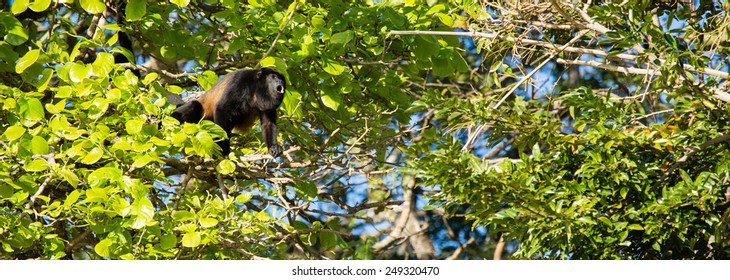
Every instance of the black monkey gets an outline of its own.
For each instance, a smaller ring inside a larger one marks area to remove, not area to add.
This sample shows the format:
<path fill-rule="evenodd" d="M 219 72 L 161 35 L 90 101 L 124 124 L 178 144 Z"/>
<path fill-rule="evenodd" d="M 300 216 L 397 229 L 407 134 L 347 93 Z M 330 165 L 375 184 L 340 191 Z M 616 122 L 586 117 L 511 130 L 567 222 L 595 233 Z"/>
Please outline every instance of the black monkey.
<path fill-rule="evenodd" d="M 222 127 L 230 138 L 232 130 L 236 128 L 241 134 L 253 126 L 256 118 L 260 118 L 263 139 L 271 156 L 276 157 L 283 152 L 282 147 L 276 143 L 277 130 L 276 121 L 277 116 L 276 111 L 284 97 L 286 85 L 285 77 L 279 71 L 269 68 L 261 68 L 257 69 L 245 69 L 234 71 L 220 78 L 216 84 L 202 95 L 198 100 L 189 101 L 177 107 L 171 116 L 182 122 L 196 123 L 203 119 L 210 120 Z M 226 139 L 218 142 L 224 157 L 230 153 L 230 140 Z"/>
<path fill-rule="evenodd" d="M 115 15 L 114 19 L 118 25 L 122 28 L 126 27 L 126 1 L 118 1 L 116 8 L 114 15 Z M 118 36 L 118 45 L 126 49 L 131 52 L 133 58 L 134 56 L 133 43 L 127 34 L 121 30 L 117 32 Z M 118 53 L 113 54 L 115 64 L 127 63 L 130 62 L 125 55 Z M 132 69 L 132 73 L 141 78 L 140 71 L 136 69 Z"/>

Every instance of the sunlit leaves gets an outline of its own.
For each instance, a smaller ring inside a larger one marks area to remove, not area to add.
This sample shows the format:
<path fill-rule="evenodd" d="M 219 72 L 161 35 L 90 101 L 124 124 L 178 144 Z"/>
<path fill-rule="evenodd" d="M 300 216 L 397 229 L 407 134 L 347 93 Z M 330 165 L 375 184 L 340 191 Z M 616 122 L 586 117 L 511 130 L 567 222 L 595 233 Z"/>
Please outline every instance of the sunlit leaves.
<path fill-rule="evenodd" d="M 193 146 L 198 153 L 205 156 L 210 157 L 221 153 L 221 149 L 215 142 L 210 134 L 206 132 L 202 131 L 196 134 L 191 140 Z"/>
<path fill-rule="evenodd" d="M 135 200 L 131 207 L 130 215 L 134 218 L 132 222 L 131 227 L 135 229 L 139 229 L 143 227 L 148 223 L 152 221 L 154 217 L 154 207 L 151 202 L 147 197 L 142 197 Z"/>
<path fill-rule="evenodd" d="M 8 127 L 2 135 L 5 139 L 10 140 L 15 140 L 21 137 L 25 133 L 26 129 L 21 126 L 10 126 L 12 127 Z"/>
<path fill-rule="evenodd" d="M 174 235 L 170 234 L 166 234 L 160 237 L 160 245 L 162 249 L 170 249 L 174 247 L 177 243 L 177 239 Z"/>
<path fill-rule="evenodd" d="M 40 49 L 34 49 L 29 51 L 17 62 L 16 67 L 15 69 L 17 73 L 21 73 L 24 71 L 33 64 L 35 63 L 38 58 L 40 53 Z"/>
<path fill-rule="evenodd" d="M 110 249 L 113 243 L 113 241 L 108 239 L 104 239 L 97 243 L 94 247 L 94 251 L 99 255 L 103 257 L 109 257 L 111 256 Z"/>
<path fill-rule="evenodd" d="M 82 8 L 86 11 L 92 14 L 98 14 L 103 12 L 106 8 L 106 6 L 103 1 L 99 0 L 78 0 L 81 2 L 79 2 Z"/>
<path fill-rule="evenodd" d="M 171 2 L 182 8 L 188 6 L 190 2 L 190 0 L 171 0 Z"/>
<path fill-rule="evenodd" d="M 325 59 L 322 61 L 323 65 L 323 70 L 328 73 L 334 75 L 339 75 L 343 73 L 344 70 L 345 72 L 345 67 L 334 60 L 332 59 Z"/>
<path fill-rule="evenodd" d="M 44 117 L 45 112 L 42 104 L 39 99 L 33 98 L 23 98 L 18 101 L 19 111 L 27 120 L 38 121 L 43 120 L 45 116 Z"/>
<path fill-rule="evenodd" d="M 146 12 L 147 4 L 145 0 L 130 0 L 126 7 L 126 19 L 129 21 L 135 21 L 139 20 L 144 16 Z"/>
<path fill-rule="evenodd" d="M 253 195 L 249 192 L 247 192 L 239 195 L 235 198 L 236 202 L 243 204 L 248 202 L 252 199 Z"/>
<path fill-rule="evenodd" d="M 76 83 L 80 83 L 85 78 L 89 77 L 91 73 L 92 69 L 91 65 L 88 65 L 80 63 L 73 63 L 70 68 L 69 71 L 69 77 L 72 82 Z"/>
<path fill-rule="evenodd" d="M 338 110 L 341 102 L 342 100 L 341 94 L 328 91 L 322 93 L 322 101 L 324 105 L 333 110 Z"/>
<path fill-rule="evenodd" d="M 28 8 L 29 4 L 29 0 L 16 0 L 14 1 L 13 2 L 10 11 L 14 14 L 19 14 L 23 12 Z"/>
<path fill-rule="evenodd" d="M 25 170 L 29 172 L 36 172 L 45 171 L 49 166 L 48 162 L 45 160 L 40 158 L 36 158 L 31 161 L 26 163 L 24 167 Z"/>
<path fill-rule="evenodd" d="M 201 218 L 199 221 L 200 224 L 202 228 L 209 228 L 214 227 L 218 224 L 218 220 L 214 218 L 206 217 L 208 218 Z"/>
<path fill-rule="evenodd" d="M 282 72 L 286 77 L 287 73 L 287 67 L 286 62 L 282 59 L 278 57 L 269 56 L 261 60 L 260 65 L 261 63 L 261 67 L 272 67 Z"/>
<path fill-rule="evenodd" d="M 281 106 L 285 109 L 286 114 L 298 118 L 302 118 L 302 108 L 301 104 L 302 98 L 301 94 L 297 91 L 292 89 L 287 89 L 287 91 Z"/>
<path fill-rule="evenodd" d="M 212 71 L 205 71 L 198 75 L 198 82 L 204 90 L 209 90 L 218 80 L 218 76 Z"/>
<path fill-rule="evenodd" d="M 40 12 L 44 11 L 49 8 L 50 5 L 52 0 L 34 0 L 33 3 L 30 4 L 29 8 L 34 11 L 36 12 Z"/>
<path fill-rule="evenodd" d="M 354 37 L 354 32 L 350 30 L 340 32 L 332 35 L 330 39 L 330 43 L 335 44 L 344 45 L 350 42 Z"/>
<path fill-rule="evenodd" d="M 79 184 L 79 178 L 75 173 L 70 170 L 66 169 L 61 169 L 57 171 L 61 177 L 73 187 L 77 187 Z"/>
<path fill-rule="evenodd" d="M 23 43 L 28 39 L 28 35 L 22 24 L 12 15 L 8 13 L 0 11 L 0 23 L 4 28 L 6 33 L 3 38 L 6 43 L 17 46 Z"/>
<path fill-rule="evenodd" d="M 104 187 L 109 183 L 113 183 L 120 182 L 122 178 L 122 172 L 118 168 L 110 167 L 103 167 L 93 171 L 87 176 L 86 180 L 91 187 Z"/>
<path fill-rule="evenodd" d="M 86 164 L 92 164 L 97 162 L 103 155 L 103 151 L 100 147 L 95 147 L 86 153 L 86 154 L 80 161 L 81 163 Z"/>
<path fill-rule="evenodd" d="M 235 171 L 236 166 L 233 162 L 227 159 L 224 159 L 217 165 L 216 170 L 222 174 L 225 175 L 229 174 Z"/>
<path fill-rule="evenodd" d="M 134 135 L 140 133 L 145 123 L 145 121 L 140 119 L 135 119 L 127 122 L 125 126 L 126 128 L 126 132 L 132 135 Z"/>
<path fill-rule="evenodd" d="M 3 243 L 10 259 L 18 255 L 45 259 L 68 253 L 74 258 L 109 259 L 221 258 L 236 259 L 253 257 L 230 248 L 229 239 L 250 254 L 278 259 L 290 257 L 291 248 L 282 236 L 292 236 L 291 228 L 306 229 L 306 242 L 314 254 L 339 249 L 346 258 L 373 257 L 364 241 L 345 239 L 335 232 L 351 230 L 341 226 L 371 219 L 369 210 L 351 214 L 365 216 L 351 221 L 327 218 L 307 224 L 282 220 L 281 196 L 293 204 L 306 203 L 336 206 L 328 193 L 338 172 L 352 173 L 349 166 L 319 169 L 330 158 L 350 162 L 377 173 L 381 162 L 406 139 L 400 137 L 412 112 L 403 111 L 430 89 L 410 88 L 424 83 L 422 72 L 436 78 L 458 76 L 466 64 L 455 45 L 443 50 L 441 38 L 385 38 L 390 29 L 426 30 L 458 17 L 448 15 L 455 7 L 409 1 L 407 8 L 402 2 L 323 7 L 287 2 L 289 9 L 275 1 L 205 1 L 195 4 L 187 0 L 160 2 L 133 0 L 126 3 L 126 22 L 107 22 L 102 30 L 84 29 L 108 8 L 103 0 L 83 0 L 65 4 L 44 0 L 18 0 L 11 9 L 0 12 L 0 28 L 5 36 L 0 44 L 0 70 L 13 74 L 0 85 L 3 111 L 2 141 L 7 175 L 0 183 L 3 217 L 34 210 L 53 226 L 40 222 L 20 229 L 35 234 L 18 246 L 3 227 Z M 218 141 L 229 136 L 211 121 L 181 124 L 169 116 L 174 107 L 165 100 L 168 93 L 183 95 L 212 88 L 220 73 L 240 68 L 274 67 L 287 75 L 287 91 L 279 113 L 278 143 L 293 151 L 281 158 L 246 161 L 247 156 L 260 157 L 261 137 L 258 121 L 249 132 L 231 137 L 234 154 L 220 159 Z M 161 65 L 146 63 L 137 78 L 128 65 L 115 65 L 115 54 L 125 55 L 132 65 L 154 57 Z M 58 10 L 20 21 L 12 13 L 47 11 L 52 7 Z M 127 33 L 134 42 L 133 51 L 119 46 L 119 31 Z M 368 191 L 368 199 L 379 202 L 389 198 L 390 191 Z M 31 204 L 27 203 L 40 186 L 46 186 Z M 449 65 L 432 71 L 437 62 Z M 307 176 L 315 173 L 324 175 L 316 180 Z M 337 186 L 342 195 L 350 189 Z M 296 5 L 291 22 L 286 21 Z M 422 135 L 435 134 L 425 129 Z M 274 44 L 266 57 L 261 56 Z M 354 162 L 354 154 L 363 154 Z"/>
<path fill-rule="evenodd" d="M 195 231 L 193 232 L 184 233 L 182 239 L 182 246 L 187 247 L 193 248 L 199 246 L 201 242 L 201 236 L 200 232 Z"/>
<path fill-rule="evenodd" d="M 47 154 L 49 151 L 49 146 L 47 141 L 41 137 L 37 136 L 33 136 L 31 140 L 31 150 L 33 154 Z"/>

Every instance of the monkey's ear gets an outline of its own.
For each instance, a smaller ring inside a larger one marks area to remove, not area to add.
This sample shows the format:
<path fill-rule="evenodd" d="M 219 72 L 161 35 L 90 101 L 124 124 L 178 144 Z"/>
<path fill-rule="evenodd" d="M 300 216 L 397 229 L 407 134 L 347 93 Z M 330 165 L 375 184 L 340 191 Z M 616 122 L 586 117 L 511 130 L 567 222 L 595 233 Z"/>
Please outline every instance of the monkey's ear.
<path fill-rule="evenodd" d="M 260 69 L 260 68 L 256 70 L 256 78 L 257 82 L 259 80 L 262 73 L 263 72 L 262 69 Z"/>

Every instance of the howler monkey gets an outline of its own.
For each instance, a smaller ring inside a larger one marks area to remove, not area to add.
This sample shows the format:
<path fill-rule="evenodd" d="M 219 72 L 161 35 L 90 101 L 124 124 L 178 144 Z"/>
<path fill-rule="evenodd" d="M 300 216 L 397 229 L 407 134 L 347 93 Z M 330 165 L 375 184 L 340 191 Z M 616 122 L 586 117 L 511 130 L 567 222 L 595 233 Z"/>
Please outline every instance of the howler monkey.
<path fill-rule="evenodd" d="M 260 68 L 256 69 L 243 69 L 232 72 L 220 78 L 218 82 L 197 100 L 192 100 L 178 106 L 171 115 L 181 122 L 197 123 L 202 119 L 213 121 L 224 129 L 230 138 L 232 130 L 236 128 L 241 134 L 252 127 L 256 118 L 260 118 L 263 139 L 271 156 L 276 157 L 282 153 L 282 147 L 276 143 L 277 130 L 276 121 L 277 116 L 276 111 L 284 98 L 286 83 L 285 78 L 279 71 L 269 68 Z M 230 139 L 218 141 L 224 157 L 230 153 Z"/>

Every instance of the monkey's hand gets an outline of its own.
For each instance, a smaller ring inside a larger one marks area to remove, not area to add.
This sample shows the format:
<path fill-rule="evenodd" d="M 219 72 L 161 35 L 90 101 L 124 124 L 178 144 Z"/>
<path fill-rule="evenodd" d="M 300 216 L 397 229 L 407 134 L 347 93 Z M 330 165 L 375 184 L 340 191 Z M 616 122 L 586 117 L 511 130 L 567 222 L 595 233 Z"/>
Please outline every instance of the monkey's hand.
<path fill-rule="evenodd" d="M 283 150 L 283 149 L 280 145 L 276 144 L 272 145 L 273 146 L 268 147 L 270 155 L 275 158 L 282 154 Z"/>

